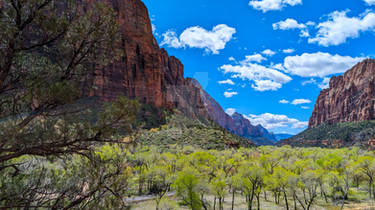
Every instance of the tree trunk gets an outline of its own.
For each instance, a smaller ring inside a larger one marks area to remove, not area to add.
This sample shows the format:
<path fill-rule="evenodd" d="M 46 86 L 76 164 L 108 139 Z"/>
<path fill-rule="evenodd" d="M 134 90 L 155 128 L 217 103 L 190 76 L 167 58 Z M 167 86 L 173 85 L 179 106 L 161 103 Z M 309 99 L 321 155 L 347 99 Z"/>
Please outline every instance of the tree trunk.
<path fill-rule="evenodd" d="M 231 210 L 234 210 L 235 196 L 235 190 L 232 190 L 232 206 Z"/>
<path fill-rule="evenodd" d="M 214 204 L 213 209 L 216 210 L 216 196 L 214 199 Z"/>
<path fill-rule="evenodd" d="M 267 193 L 265 189 L 264 194 L 265 201 L 269 201 L 267 199 Z"/>
<path fill-rule="evenodd" d="M 256 195 L 257 201 L 257 210 L 260 210 L 260 193 Z"/>
<path fill-rule="evenodd" d="M 246 196 L 247 198 L 248 206 L 248 210 L 252 210 L 252 202 L 250 198 L 250 195 Z"/>
<path fill-rule="evenodd" d="M 205 195 L 201 194 L 201 199 L 202 207 L 205 209 L 203 210 L 207 210 L 207 207 L 204 201 L 204 196 Z"/>
<path fill-rule="evenodd" d="M 286 207 L 287 210 L 289 210 L 289 207 L 287 195 L 285 191 L 284 192 L 284 196 Z"/>
<path fill-rule="evenodd" d="M 156 210 L 159 210 L 160 201 L 157 197 L 156 202 Z"/>
<path fill-rule="evenodd" d="M 369 185 L 369 196 L 371 200 L 372 198 L 372 184 L 370 180 Z"/>

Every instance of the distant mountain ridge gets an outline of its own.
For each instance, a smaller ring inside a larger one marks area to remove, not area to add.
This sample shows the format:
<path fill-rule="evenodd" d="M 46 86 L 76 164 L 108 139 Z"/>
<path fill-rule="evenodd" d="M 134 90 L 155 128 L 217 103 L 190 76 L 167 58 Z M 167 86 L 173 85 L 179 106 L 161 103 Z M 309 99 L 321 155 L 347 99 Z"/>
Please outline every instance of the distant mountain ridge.
<path fill-rule="evenodd" d="M 294 136 L 295 135 L 289 134 L 274 134 L 275 137 L 277 141 L 284 140 L 284 139 L 288 139 Z"/>
<path fill-rule="evenodd" d="M 232 133 L 245 138 L 249 139 L 258 145 L 271 145 L 275 144 L 276 140 L 272 133 L 269 133 L 265 128 L 260 125 L 256 126 L 252 125 L 250 121 L 243 116 L 243 115 L 236 112 L 232 115 L 228 115 L 218 103 L 202 88 L 198 81 L 192 79 L 193 83 L 200 91 L 200 95 L 202 98 L 203 103 L 211 119 L 218 123 L 222 127 L 226 129 Z"/>

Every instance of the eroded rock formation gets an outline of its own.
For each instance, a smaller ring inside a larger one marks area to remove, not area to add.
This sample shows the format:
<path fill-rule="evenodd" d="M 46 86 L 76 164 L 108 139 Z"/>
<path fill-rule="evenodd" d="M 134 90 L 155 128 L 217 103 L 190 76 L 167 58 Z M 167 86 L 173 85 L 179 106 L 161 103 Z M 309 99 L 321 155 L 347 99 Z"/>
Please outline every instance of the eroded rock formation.
<path fill-rule="evenodd" d="M 309 122 L 309 127 L 315 127 L 325 123 L 331 124 L 341 122 L 350 122 L 371 120 L 375 120 L 375 60 L 367 59 L 362 62 L 357 64 L 343 75 L 338 77 L 332 77 L 330 83 L 330 87 L 321 92 L 316 102 L 314 110 Z"/>

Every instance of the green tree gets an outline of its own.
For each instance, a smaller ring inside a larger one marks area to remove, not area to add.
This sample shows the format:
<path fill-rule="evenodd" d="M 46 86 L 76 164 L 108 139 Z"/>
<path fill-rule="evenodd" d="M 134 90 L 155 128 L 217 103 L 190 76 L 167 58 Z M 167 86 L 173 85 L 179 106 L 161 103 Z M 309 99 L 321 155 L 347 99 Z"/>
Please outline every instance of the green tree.
<path fill-rule="evenodd" d="M 250 162 L 246 162 L 240 167 L 239 172 L 241 174 L 242 180 L 242 189 L 246 197 L 246 200 L 248 205 L 248 209 L 251 210 L 253 206 L 253 201 L 255 196 L 257 199 L 257 209 L 260 209 L 260 206 L 259 195 L 261 192 L 264 182 L 265 171 L 263 167 L 260 166 L 255 163 Z"/>
<path fill-rule="evenodd" d="M 226 188 L 225 173 L 223 172 L 219 172 L 214 179 L 210 181 L 211 190 L 214 196 L 215 196 L 215 200 L 218 199 L 219 203 L 219 210 L 223 210 L 224 209 L 223 204 L 224 204 L 224 200 L 226 193 Z"/>
<path fill-rule="evenodd" d="M 174 188 L 175 188 L 177 192 L 177 196 L 182 200 L 181 205 L 187 206 L 191 209 L 193 210 L 197 210 L 201 209 L 202 205 L 201 201 L 200 200 L 198 192 L 197 194 L 197 189 L 199 184 L 199 180 L 198 173 L 194 169 L 188 168 L 179 173 L 176 180 L 174 184 Z"/>
<path fill-rule="evenodd" d="M 369 197 L 375 199 L 375 189 L 374 185 L 375 173 L 375 158 L 372 156 L 362 156 L 364 157 L 360 157 L 357 164 L 358 164 L 360 169 L 365 176 L 366 176 L 368 184 L 368 189 Z"/>

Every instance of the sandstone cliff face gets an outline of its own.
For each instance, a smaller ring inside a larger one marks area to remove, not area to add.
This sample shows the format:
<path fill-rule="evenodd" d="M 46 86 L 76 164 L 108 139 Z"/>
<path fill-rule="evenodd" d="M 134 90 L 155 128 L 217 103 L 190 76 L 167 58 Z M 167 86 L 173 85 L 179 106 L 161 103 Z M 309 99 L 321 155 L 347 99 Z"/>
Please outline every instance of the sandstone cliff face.
<path fill-rule="evenodd" d="M 252 125 L 247 119 L 235 120 L 230 116 L 226 114 L 219 104 L 207 93 L 203 89 L 196 80 L 188 78 L 184 79 L 184 68 L 181 62 L 177 58 L 170 56 L 164 49 L 160 49 L 152 33 L 152 28 L 147 9 L 141 0 L 81 0 L 87 3 L 95 1 L 103 1 L 113 6 L 118 15 L 122 39 L 122 48 L 124 56 L 120 60 L 108 66 L 104 69 L 99 67 L 94 76 L 94 88 L 89 94 L 89 96 L 95 96 L 104 101 L 110 101 L 122 95 L 140 100 L 143 103 L 150 104 L 169 109 L 177 109 L 189 117 L 204 120 L 211 119 L 227 130 L 234 134 L 247 138 L 254 136 L 262 136 L 262 132 L 256 127 Z"/>
<path fill-rule="evenodd" d="M 371 120 L 375 120 L 375 60 L 368 59 L 356 65 L 350 70 L 346 72 L 343 76 L 335 77 L 331 78 L 329 89 L 323 90 L 317 100 L 315 106 L 312 116 L 309 121 L 309 126 L 310 128 L 318 126 L 325 123 L 331 124 L 341 122 L 347 122 Z"/>
<path fill-rule="evenodd" d="M 192 85 L 190 80 L 184 78 L 184 68 L 181 62 L 177 58 L 170 56 L 164 49 L 160 49 L 152 33 L 152 29 L 147 8 L 140 0 L 82 0 L 88 3 L 95 1 L 104 1 L 113 6 L 114 10 L 118 13 L 118 21 L 120 25 L 122 40 L 123 57 L 118 61 L 112 64 L 104 69 L 100 68 L 95 72 L 94 79 L 94 88 L 89 94 L 89 96 L 95 96 L 104 101 L 109 101 L 113 100 L 119 96 L 124 95 L 130 98 L 135 98 L 144 103 L 166 108 L 170 109 L 177 108 L 190 117 L 197 118 L 208 117 L 201 100 L 200 93 L 198 89 Z"/>

